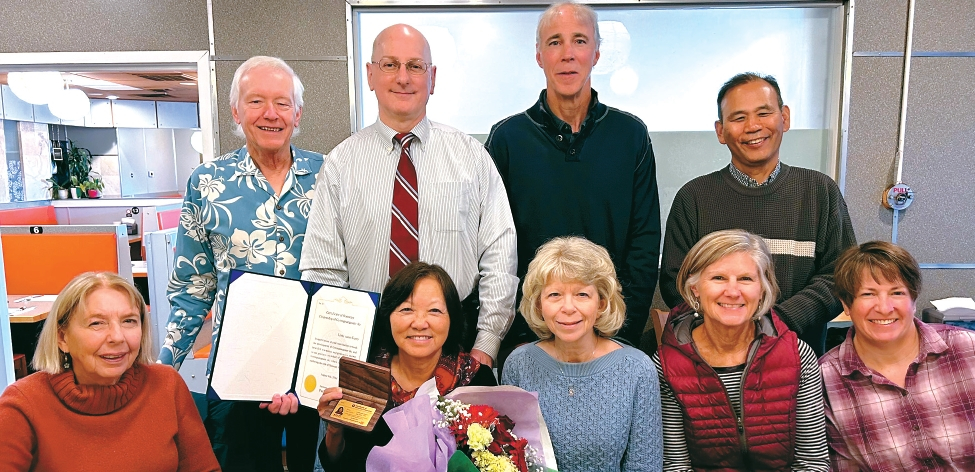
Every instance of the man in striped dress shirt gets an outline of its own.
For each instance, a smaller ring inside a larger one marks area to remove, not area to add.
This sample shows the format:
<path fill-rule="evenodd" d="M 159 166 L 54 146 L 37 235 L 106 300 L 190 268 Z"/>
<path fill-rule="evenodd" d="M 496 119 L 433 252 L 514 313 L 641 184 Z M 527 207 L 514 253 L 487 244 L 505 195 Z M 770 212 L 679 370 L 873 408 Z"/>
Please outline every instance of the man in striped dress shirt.
<path fill-rule="evenodd" d="M 790 110 L 783 102 L 778 84 L 773 77 L 744 72 L 732 78 L 721 87 L 717 99 L 719 119 L 714 124 L 719 142 L 728 146 L 731 153 L 731 165 L 690 181 L 677 193 L 666 225 L 659 290 L 668 306 L 674 307 L 683 301 L 675 284 L 676 277 L 685 256 L 697 241 L 711 232 L 727 229 L 743 229 L 763 237 L 772 253 L 776 276 L 782 294 L 774 307 L 782 320 L 821 356 L 824 352 L 826 323 L 842 311 L 841 303 L 832 295 L 834 263 L 845 248 L 855 244 L 855 236 L 845 202 L 836 183 L 826 175 L 813 170 L 789 166 L 780 162 L 779 151 L 783 135 L 790 128 Z"/>
<path fill-rule="evenodd" d="M 477 336 L 469 336 L 467 348 L 482 364 L 493 365 L 501 340 L 512 324 L 517 283 L 515 230 L 503 183 L 490 156 L 479 142 L 461 131 L 428 120 L 425 107 L 434 90 L 436 71 L 426 39 L 415 28 L 401 24 L 385 28 L 374 41 L 371 62 L 366 65 L 369 87 L 376 92 L 380 120 L 343 141 L 329 154 L 318 178 L 318 190 L 312 205 L 300 267 L 303 279 L 380 293 L 393 271 L 414 258 L 442 266 L 450 275 L 471 318 Z M 402 208 L 399 192 L 404 189 L 412 208 Z M 397 231 L 409 237 L 407 243 L 397 239 Z"/>

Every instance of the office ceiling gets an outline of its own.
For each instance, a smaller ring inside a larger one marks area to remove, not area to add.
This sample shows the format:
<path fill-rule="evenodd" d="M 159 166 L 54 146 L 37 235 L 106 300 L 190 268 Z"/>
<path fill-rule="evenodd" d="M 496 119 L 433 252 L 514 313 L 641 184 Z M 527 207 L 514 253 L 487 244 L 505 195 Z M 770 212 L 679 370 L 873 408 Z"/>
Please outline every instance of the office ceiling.
<path fill-rule="evenodd" d="M 68 82 L 70 87 L 82 89 L 91 99 L 104 99 L 111 95 L 119 99 L 194 102 L 198 102 L 197 74 L 196 70 L 152 70 L 150 71 L 99 71 L 62 73 L 62 77 Z M 7 84 L 7 72 L 0 72 L 0 83 Z"/>

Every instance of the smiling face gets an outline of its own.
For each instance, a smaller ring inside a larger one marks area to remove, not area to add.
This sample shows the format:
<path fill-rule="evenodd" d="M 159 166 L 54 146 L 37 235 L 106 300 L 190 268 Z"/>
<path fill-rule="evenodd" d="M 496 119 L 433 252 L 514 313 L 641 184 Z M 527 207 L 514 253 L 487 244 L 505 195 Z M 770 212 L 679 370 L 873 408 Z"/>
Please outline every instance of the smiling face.
<path fill-rule="evenodd" d="M 855 329 L 854 341 L 856 345 L 881 350 L 899 347 L 904 343 L 913 342 L 917 332 L 914 322 L 916 307 L 915 301 L 903 281 L 876 280 L 866 268 L 861 274 L 860 285 L 856 292 L 851 306 L 843 305 L 846 312 L 850 317 Z"/>
<path fill-rule="evenodd" d="M 109 288 L 99 288 L 89 294 L 85 302 L 85 313 L 71 313 L 67 326 L 58 332 L 58 345 L 60 350 L 70 355 L 75 378 L 78 384 L 97 385 L 115 385 L 124 372 L 132 366 L 139 355 L 142 335 L 142 324 L 139 311 L 131 302 L 127 294 L 121 291 Z"/>
<path fill-rule="evenodd" d="M 283 156 L 285 152 L 290 158 L 290 140 L 301 118 L 301 109 L 294 104 L 294 81 L 290 74 L 277 68 L 260 66 L 250 70 L 240 78 L 239 86 L 240 92 L 238 103 L 232 107 L 233 118 L 242 128 L 250 154 L 259 159 L 265 156 Z"/>
<path fill-rule="evenodd" d="M 691 285 L 692 292 L 700 301 L 700 308 L 698 312 L 704 316 L 705 321 L 719 324 L 728 327 L 738 327 L 752 321 L 762 298 L 763 291 L 758 266 L 747 252 L 735 252 L 721 258 L 703 270 L 697 283 Z"/>
<path fill-rule="evenodd" d="M 577 19 L 573 6 L 563 6 L 540 30 L 538 42 L 536 46 L 536 60 L 546 75 L 547 89 L 550 99 L 569 101 L 589 92 L 591 85 L 591 73 L 599 58 L 599 54 L 594 26 Z"/>
<path fill-rule="evenodd" d="M 557 340 L 568 345 L 579 343 L 585 343 L 596 337 L 593 327 L 608 302 L 600 298 L 596 287 L 577 281 L 564 282 L 560 280 L 550 280 L 541 291 L 539 303 L 542 316 L 546 326 Z"/>
<path fill-rule="evenodd" d="M 415 75 L 408 72 L 405 64 L 409 61 L 415 59 L 431 64 L 431 57 L 429 45 L 421 33 L 412 27 L 405 25 L 394 25 L 382 31 L 376 38 L 371 62 L 367 64 L 367 79 L 370 89 L 375 91 L 378 103 L 380 121 L 399 132 L 409 132 L 425 115 L 427 103 L 434 90 L 437 67 L 430 65 L 423 74 Z M 395 73 L 383 72 L 376 63 L 385 58 L 403 64 Z"/>
<path fill-rule="evenodd" d="M 732 163 L 740 170 L 761 182 L 772 172 L 778 162 L 782 136 L 790 127 L 790 111 L 788 106 L 778 107 L 778 97 L 774 89 L 765 80 L 753 80 L 729 90 L 722 101 L 721 105 L 722 119 L 715 122 L 715 129 L 719 142 L 728 146 L 732 156 Z"/>
<path fill-rule="evenodd" d="M 390 317 L 392 337 L 398 348 L 398 355 L 403 362 L 426 360 L 433 358 L 439 358 L 450 329 L 450 319 L 440 284 L 435 279 L 427 277 L 417 281 L 411 296 L 394 309 Z"/>

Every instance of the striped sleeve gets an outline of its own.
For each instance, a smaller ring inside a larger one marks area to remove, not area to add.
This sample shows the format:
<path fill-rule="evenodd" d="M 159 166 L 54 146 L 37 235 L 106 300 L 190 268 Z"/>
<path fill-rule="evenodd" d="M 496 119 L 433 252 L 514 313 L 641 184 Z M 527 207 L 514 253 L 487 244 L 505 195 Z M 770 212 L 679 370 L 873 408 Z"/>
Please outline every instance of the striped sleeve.
<path fill-rule="evenodd" d="M 692 471 L 691 463 L 683 428 L 683 417 L 675 395 L 663 373 L 658 353 L 654 353 L 652 360 L 658 373 L 661 402 L 663 441 L 663 472 L 671 471 L 688 472 Z"/>

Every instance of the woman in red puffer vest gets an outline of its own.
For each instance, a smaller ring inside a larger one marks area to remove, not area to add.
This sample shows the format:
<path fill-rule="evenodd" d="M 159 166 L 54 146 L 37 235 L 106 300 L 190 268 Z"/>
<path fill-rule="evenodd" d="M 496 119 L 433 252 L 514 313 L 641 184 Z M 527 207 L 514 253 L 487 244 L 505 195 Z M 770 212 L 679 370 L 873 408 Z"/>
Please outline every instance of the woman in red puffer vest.
<path fill-rule="evenodd" d="M 678 287 L 687 302 L 672 311 L 664 330 L 658 354 L 653 357 L 660 377 L 664 433 L 664 470 L 828 470 L 821 376 L 814 352 L 793 333 L 772 310 L 778 291 L 769 251 L 762 238 L 740 230 L 726 230 L 710 234 L 697 243 L 687 255 L 677 278 Z"/>

